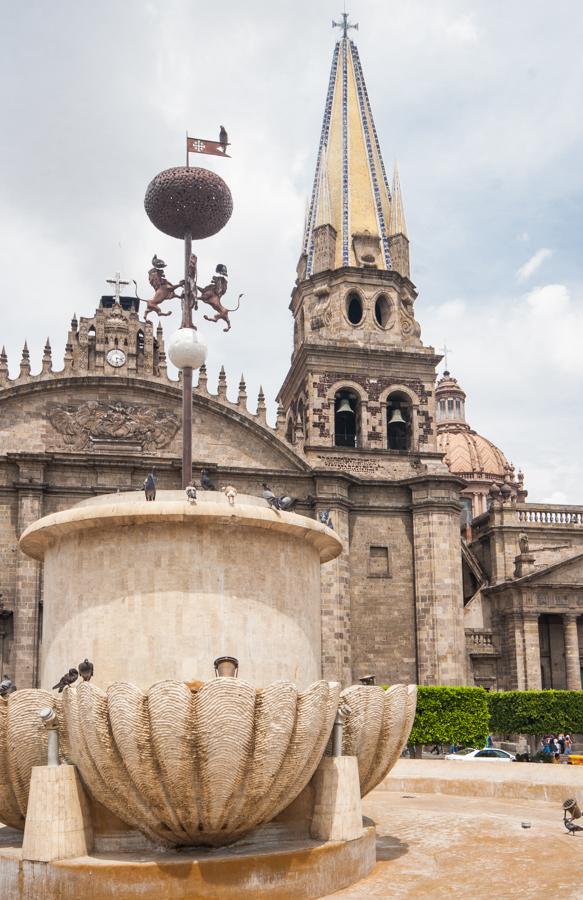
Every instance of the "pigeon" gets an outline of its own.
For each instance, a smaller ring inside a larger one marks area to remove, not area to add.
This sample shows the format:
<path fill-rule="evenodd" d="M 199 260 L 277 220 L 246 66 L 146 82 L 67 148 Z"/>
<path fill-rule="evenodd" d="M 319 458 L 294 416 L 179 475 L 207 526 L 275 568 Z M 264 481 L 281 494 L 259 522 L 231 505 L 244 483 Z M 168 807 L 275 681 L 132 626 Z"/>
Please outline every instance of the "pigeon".
<path fill-rule="evenodd" d="M 333 530 L 333 525 L 329 510 L 324 510 L 320 512 L 319 517 L 320 522 Z"/>
<path fill-rule="evenodd" d="M 76 682 L 79 674 L 77 668 L 70 668 L 67 674 L 66 673 L 52 689 L 62 693 L 65 687 L 72 685 Z"/>
<path fill-rule="evenodd" d="M 152 470 L 144 481 L 143 486 L 146 501 L 154 501 L 156 497 L 156 481 L 155 470 L 153 467 Z"/>
<path fill-rule="evenodd" d="M 208 469 L 201 469 L 201 477 L 200 481 L 202 490 L 207 491 L 216 491 L 217 487 L 215 483 L 210 479 Z"/>
<path fill-rule="evenodd" d="M 0 682 L 0 696 L 3 697 L 10 695 L 16 691 L 16 687 L 8 676 L 3 675 L 2 680 Z"/>
<path fill-rule="evenodd" d="M 84 682 L 90 681 L 94 673 L 94 667 L 92 661 L 91 663 L 86 657 L 78 666 L 78 671 L 82 678 Z"/>
<path fill-rule="evenodd" d="M 279 509 L 279 501 L 273 492 L 265 482 L 262 483 L 263 491 L 262 496 L 267 502 L 270 507 L 274 509 Z"/>
<path fill-rule="evenodd" d="M 262 482 L 263 489 L 263 497 L 268 503 L 271 508 L 286 511 L 292 509 L 297 502 L 297 499 L 286 495 L 277 497 L 265 482 Z"/>
<path fill-rule="evenodd" d="M 225 495 L 230 505 L 233 506 L 235 502 L 235 499 L 237 495 L 237 489 L 232 485 L 228 485 L 223 488 L 223 492 Z"/>
<path fill-rule="evenodd" d="M 574 823 L 572 819 L 568 820 L 565 816 L 564 821 L 565 829 L 573 835 L 578 831 L 583 831 L 583 826 L 578 825 Z"/>
<path fill-rule="evenodd" d="M 188 501 L 190 504 L 194 504 L 197 499 L 197 490 L 195 484 L 191 481 L 185 489 L 185 493 Z"/>
<path fill-rule="evenodd" d="M 228 145 L 228 134 L 223 125 L 220 126 L 219 141 L 224 154 L 226 154 Z"/>
<path fill-rule="evenodd" d="M 155 253 L 152 259 L 152 266 L 157 269 L 160 270 L 166 267 L 168 265 L 162 259 L 158 258 L 156 254 Z"/>

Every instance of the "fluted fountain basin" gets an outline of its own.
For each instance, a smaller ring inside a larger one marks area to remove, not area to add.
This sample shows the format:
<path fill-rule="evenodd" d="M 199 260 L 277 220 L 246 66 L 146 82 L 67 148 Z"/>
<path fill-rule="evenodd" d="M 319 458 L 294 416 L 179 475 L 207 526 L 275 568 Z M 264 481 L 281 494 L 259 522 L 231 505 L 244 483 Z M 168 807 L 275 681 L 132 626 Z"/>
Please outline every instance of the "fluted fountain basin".
<path fill-rule="evenodd" d="M 194 845 L 214 847 L 230 844 L 287 808 L 309 782 L 324 753 L 330 735 L 338 703 L 340 685 L 320 680 L 302 692 L 289 682 L 276 682 L 261 689 L 234 678 L 219 678 L 194 689 L 179 681 L 159 681 L 145 692 L 130 683 L 115 683 L 104 691 L 90 682 L 64 690 L 63 715 L 70 757 L 90 794 L 112 813 L 160 845 Z"/>
<path fill-rule="evenodd" d="M 43 562 L 43 637 L 41 653 L 41 686 L 48 689 L 73 665 L 88 656 L 95 664 L 96 679 L 103 685 L 126 680 L 145 688 L 160 679 L 212 679 L 214 658 L 223 655 L 238 657 L 243 676 L 260 687 L 281 678 L 305 687 L 321 677 L 321 631 L 320 566 L 339 555 L 343 545 L 334 531 L 307 517 L 270 509 L 262 498 L 239 494 L 232 506 L 220 492 L 199 492 L 198 503 L 191 505 L 180 491 L 158 491 L 155 502 L 146 502 L 141 492 L 104 495 L 42 518 L 25 530 L 20 543 L 24 552 Z"/>

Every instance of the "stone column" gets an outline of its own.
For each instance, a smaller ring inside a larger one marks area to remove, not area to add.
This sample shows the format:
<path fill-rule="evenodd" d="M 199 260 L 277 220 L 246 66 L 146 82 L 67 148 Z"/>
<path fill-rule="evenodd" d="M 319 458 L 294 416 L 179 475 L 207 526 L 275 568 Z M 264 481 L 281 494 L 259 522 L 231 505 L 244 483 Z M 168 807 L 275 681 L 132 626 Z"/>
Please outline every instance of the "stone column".
<path fill-rule="evenodd" d="M 420 479 L 412 485 L 415 586 L 415 608 L 416 618 L 418 683 L 424 685 L 461 685 L 465 683 L 465 662 L 466 658 L 463 607 L 461 558 L 460 515 L 461 505 L 458 498 L 458 481 L 437 479 Z"/>
<path fill-rule="evenodd" d="M 567 690 L 581 690 L 582 686 L 581 679 L 581 665 L 579 649 L 577 618 L 576 612 L 563 615 L 563 628 L 565 652 L 566 676 Z"/>
<path fill-rule="evenodd" d="M 542 690 L 540 649 L 539 622 L 539 614 L 532 612 L 523 612 L 523 619 L 524 651 L 525 673 L 525 680 L 524 689 L 531 690 Z M 522 689 L 521 685 L 518 689 Z"/>
<path fill-rule="evenodd" d="M 18 688 L 30 688 L 37 686 L 39 643 L 39 622 L 40 576 L 41 564 L 27 556 L 18 548 L 14 621 L 14 670 L 11 674 Z M 18 493 L 18 538 L 26 528 L 43 515 L 43 471 L 37 467 L 20 466 L 20 478 L 16 485 Z"/>
<path fill-rule="evenodd" d="M 352 683 L 352 668 L 350 634 L 350 583 L 349 512 L 332 485 L 318 478 L 317 489 L 316 517 L 322 510 L 329 510 L 334 530 L 343 542 L 343 550 L 341 556 L 321 566 L 321 629 L 322 651 L 322 678 L 339 682 L 345 687 Z M 333 489 L 336 496 L 330 496 L 329 500 L 321 494 L 329 493 Z"/>

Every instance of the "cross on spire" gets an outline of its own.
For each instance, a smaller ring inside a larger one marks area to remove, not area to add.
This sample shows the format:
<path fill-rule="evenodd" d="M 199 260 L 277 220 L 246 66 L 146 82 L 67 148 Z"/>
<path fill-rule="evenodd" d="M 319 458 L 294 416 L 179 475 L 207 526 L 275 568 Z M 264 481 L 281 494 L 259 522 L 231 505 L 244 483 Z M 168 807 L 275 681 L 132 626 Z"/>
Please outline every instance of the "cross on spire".
<path fill-rule="evenodd" d="M 448 353 L 454 352 L 447 346 L 444 341 L 444 346 L 438 349 L 443 353 L 444 357 L 444 367 L 445 371 L 448 371 Z"/>
<path fill-rule="evenodd" d="M 348 35 L 348 30 L 353 29 L 358 30 L 358 23 L 353 24 L 348 22 L 349 13 L 345 12 L 341 14 L 342 18 L 342 22 L 337 22 L 332 19 L 332 27 L 337 27 L 343 29 L 343 38 L 346 39 Z"/>
<path fill-rule="evenodd" d="M 116 271 L 114 279 L 107 279 L 108 284 L 114 285 L 115 289 L 114 298 L 115 296 L 115 302 L 119 304 L 121 296 L 121 287 L 129 285 L 130 281 L 122 281 L 120 273 Z"/>

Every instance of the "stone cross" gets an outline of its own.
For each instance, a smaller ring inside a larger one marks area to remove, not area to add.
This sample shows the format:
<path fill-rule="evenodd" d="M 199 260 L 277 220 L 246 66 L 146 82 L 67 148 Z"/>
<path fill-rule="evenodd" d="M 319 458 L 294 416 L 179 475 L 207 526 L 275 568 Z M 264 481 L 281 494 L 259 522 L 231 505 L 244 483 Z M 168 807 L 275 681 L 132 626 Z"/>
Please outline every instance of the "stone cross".
<path fill-rule="evenodd" d="M 114 294 L 115 302 L 119 304 L 121 295 L 121 287 L 129 285 L 130 281 L 122 281 L 120 273 L 116 271 L 114 279 L 107 279 L 107 283 L 115 286 L 115 292 Z"/>

